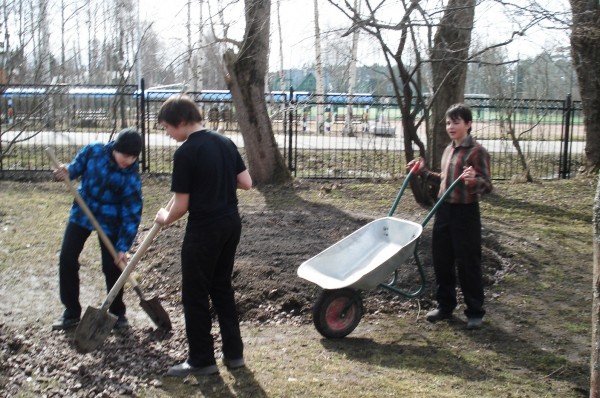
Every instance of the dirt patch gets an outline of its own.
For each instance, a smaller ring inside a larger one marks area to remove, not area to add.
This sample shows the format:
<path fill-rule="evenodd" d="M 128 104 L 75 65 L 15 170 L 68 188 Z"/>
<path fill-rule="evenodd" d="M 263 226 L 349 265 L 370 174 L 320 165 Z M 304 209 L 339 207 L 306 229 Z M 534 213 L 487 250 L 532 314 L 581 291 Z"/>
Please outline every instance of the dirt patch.
<path fill-rule="evenodd" d="M 294 190 L 271 188 L 262 191 L 266 198 L 277 197 L 279 204 L 259 203 L 240 203 L 243 227 L 241 242 L 238 248 L 236 264 L 233 281 L 236 289 L 238 308 L 242 320 L 259 323 L 292 320 L 299 322 L 312 322 L 311 309 L 320 290 L 318 286 L 298 277 L 296 273 L 299 265 L 369 222 L 386 214 L 375 214 L 375 209 L 362 209 L 371 212 L 372 216 L 343 211 L 328 204 L 326 200 L 319 203 L 305 201 L 295 193 L 304 189 L 321 192 L 319 198 L 324 199 L 326 195 L 321 193 L 322 183 L 302 183 L 295 186 Z M 165 289 L 173 306 L 178 304 L 180 282 L 179 251 L 184 231 L 182 223 L 164 230 L 152 249 L 153 254 L 142 266 L 149 278 L 151 288 Z M 398 313 L 416 304 L 381 289 L 365 293 L 365 313 Z M 483 238 L 483 256 L 484 279 L 487 286 L 493 283 L 503 268 L 503 257 L 498 251 L 499 244 L 491 234 Z M 400 268 L 399 275 L 400 286 L 407 291 L 415 291 L 421 282 L 416 262 L 411 258 Z M 421 237 L 419 255 L 427 276 L 427 281 L 431 281 L 433 276 L 430 261 L 431 229 L 426 227 Z M 426 213 L 414 204 L 409 192 L 403 202 L 402 214 Z M 428 309 L 432 302 L 432 286 L 428 283 L 426 292 L 421 298 L 421 305 Z M 347 195 L 342 184 L 337 183 L 337 195 Z M 282 203 L 293 204 L 292 208 L 280 208 Z"/>

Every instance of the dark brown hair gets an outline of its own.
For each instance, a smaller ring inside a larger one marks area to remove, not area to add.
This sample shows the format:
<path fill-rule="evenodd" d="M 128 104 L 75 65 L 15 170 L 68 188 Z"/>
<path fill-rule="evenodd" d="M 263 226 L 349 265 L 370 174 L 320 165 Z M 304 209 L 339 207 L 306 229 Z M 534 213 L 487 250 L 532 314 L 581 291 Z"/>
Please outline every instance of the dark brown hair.
<path fill-rule="evenodd" d="M 192 98 L 185 94 L 176 94 L 167 99 L 162 105 L 158 112 L 157 117 L 158 124 L 164 122 L 174 126 L 179 126 L 182 122 L 187 123 L 194 123 L 203 121 L 202 115 L 197 105 Z"/>
<path fill-rule="evenodd" d="M 461 119 L 466 123 L 472 122 L 472 114 L 471 110 L 468 106 L 463 103 L 458 103 L 450 106 L 446 112 L 446 118 L 449 118 L 454 121 Z M 470 134 L 472 128 L 468 128 L 468 133 Z"/>

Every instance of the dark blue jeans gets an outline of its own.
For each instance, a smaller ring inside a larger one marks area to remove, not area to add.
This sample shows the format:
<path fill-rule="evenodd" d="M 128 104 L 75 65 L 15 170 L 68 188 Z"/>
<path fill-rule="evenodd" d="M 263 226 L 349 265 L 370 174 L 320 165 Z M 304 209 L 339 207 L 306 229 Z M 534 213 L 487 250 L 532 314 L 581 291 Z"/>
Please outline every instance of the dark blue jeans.
<path fill-rule="evenodd" d="M 222 341 L 222 351 L 224 356 L 229 359 L 243 358 L 243 346 L 232 284 L 232 275 L 236 250 L 241 236 L 241 221 L 238 213 L 198 226 L 188 224 L 182 247 L 181 257 L 182 265 L 182 298 L 186 327 L 186 333 L 189 347 L 188 362 L 191 366 L 200 367 L 216 364 L 214 353 L 214 341 L 211 333 L 212 321 L 209 298 L 217 315 Z"/>
<path fill-rule="evenodd" d="M 484 294 L 481 264 L 481 227 L 479 203 L 467 204 L 451 204 L 444 202 L 439 208 L 436 214 L 432 235 L 432 245 L 433 263 L 436 279 L 437 288 L 436 297 L 439 309 L 445 312 L 451 312 L 457 307 L 456 288 L 457 275 L 466 305 L 465 314 L 468 318 L 480 318 L 486 313 L 483 307 L 484 301 Z"/>
<path fill-rule="evenodd" d="M 66 228 L 62 244 L 59 261 L 59 273 L 60 295 L 61 301 L 65 307 L 65 311 L 64 315 L 69 318 L 79 318 L 81 314 L 81 306 L 79 300 L 80 285 L 79 272 L 80 265 L 79 258 L 85 243 L 92 231 L 73 223 L 69 222 Z M 109 251 L 99 239 L 101 248 L 102 268 L 104 274 L 108 293 L 119 277 L 122 272 L 115 263 L 113 258 Z M 121 289 L 109 308 L 110 312 L 118 316 L 125 315 L 126 309 L 123 299 L 123 289 Z M 110 241 L 114 242 L 113 238 L 109 237 Z"/>

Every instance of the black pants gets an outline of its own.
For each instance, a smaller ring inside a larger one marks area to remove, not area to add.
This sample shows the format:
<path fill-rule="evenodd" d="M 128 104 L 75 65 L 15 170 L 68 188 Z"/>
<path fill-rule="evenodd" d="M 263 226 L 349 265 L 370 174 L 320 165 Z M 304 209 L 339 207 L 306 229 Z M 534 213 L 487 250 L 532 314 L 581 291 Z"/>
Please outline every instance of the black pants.
<path fill-rule="evenodd" d="M 202 367 L 216 364 L 214 356 L 214 341 L 211 333 L 212 323 L 209 301 L 209 296 L 217 315 L 222 339 L 222 351 L 224 356 L 229 359 L 243 358 L 243 348 L 232 284 L 232 276 L 235 254 L 241 235 L 241 222 L 238 213 L 221 218 L 214 222 L 200 226 L 192 226 L 188 224 L 182 247 L 181 259 L 182 263 L 182 297 L 186 327 L 186 333 L 189 347 L 188 362 L 191 366 Z"/>
<path fill-rule="evenodd" d="M 432 235 L 432 241 L 433 263 L 436 279 L 437 288 L 436 297 L 439 309 L 446 312 L 451 312 L 457 307 L 456 288 L 456 273 L 466 303 L 465 315 L 470 318 L 480 318 L 486 313 L 483 307 L 484 301 L 484 295 L 481 264 L 481 226 L 479 204 L 455 204 L 443 203 L 439 208 L 435 218 Z"/>
<path fill-rule="evenodd" d="M 79 278 L 79 257 L 84 247 L 85 242 L 90 235 L 92 231 L 73 223 L 69 222 L 66 228 L 60 253 L 59 266 L 60 297 L 65 309 L 64 315 L 69 318 L 79 318 L 81 314 L 81 306 L 79 300 L 80 279 Z M 109 251 L 99 239 L 101 248 L 102 268 L 104 274 L 108 293 L 121 274 L 121 271 L 115 263 L 113 258 Z M 125 315 L 126 309 L 123 299 L 123 289 L 121 289 L 109 308 L 110 312 L 118 316 Z M 114 238 L 110 237 L 111 242 L 114 242 Z"/>

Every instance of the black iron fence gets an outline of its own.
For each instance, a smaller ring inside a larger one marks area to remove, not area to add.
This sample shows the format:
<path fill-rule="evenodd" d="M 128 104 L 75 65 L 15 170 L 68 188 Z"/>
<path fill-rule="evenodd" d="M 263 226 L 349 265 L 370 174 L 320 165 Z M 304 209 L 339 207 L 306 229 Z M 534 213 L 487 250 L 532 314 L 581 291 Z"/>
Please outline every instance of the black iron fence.
<path fill-rule="evenodd" d="M 46 171 L 52 168 L 42 151 L 52 145 L 60 159 L 67 162 L 82 146 L 94 141 L 108 142 L 121 128 L 135 126 L 143 133 L 145 145 L 140 159 L 144 173 L 171 173 L 172 155 L 178 144 L 168 138 L 156 122 L 156 112 L 165 99 L 174 94 L 173 90 L 146 89 L 142 86 L 74 86 L 68 85 L 34 86 L 2 86 L 0 96 L 0 172 Z M 403 175 L 405 165 L 402 117 L 395 98 L 360 94 L 352 95 L 333 93 L 318 97 L 306 92 L 272 92 L 267 95 L 268 108 L 276 140 L 288 166 L 295 176 L 306 178 L 392 178 Z M 505 179 L 524 174 L 526 169 L 533 178 L 567 178 L 582 164 L 585 140 L 583 129 L 581 103 L 569 100 L 494 99 L 481 95 L 466 95 L 466 101 L 474 111 L 473 134 L 491 154 L 493 179 Z M 244 153 L 244 147 L 230 93 L 222 90 L 206 90 L 190 94 L 199 105 L 205 117 L 206 126 L 230 137 Z M 426 143 L 426 122 L 422 122 L 418 130 L 419 137 Z"/>

